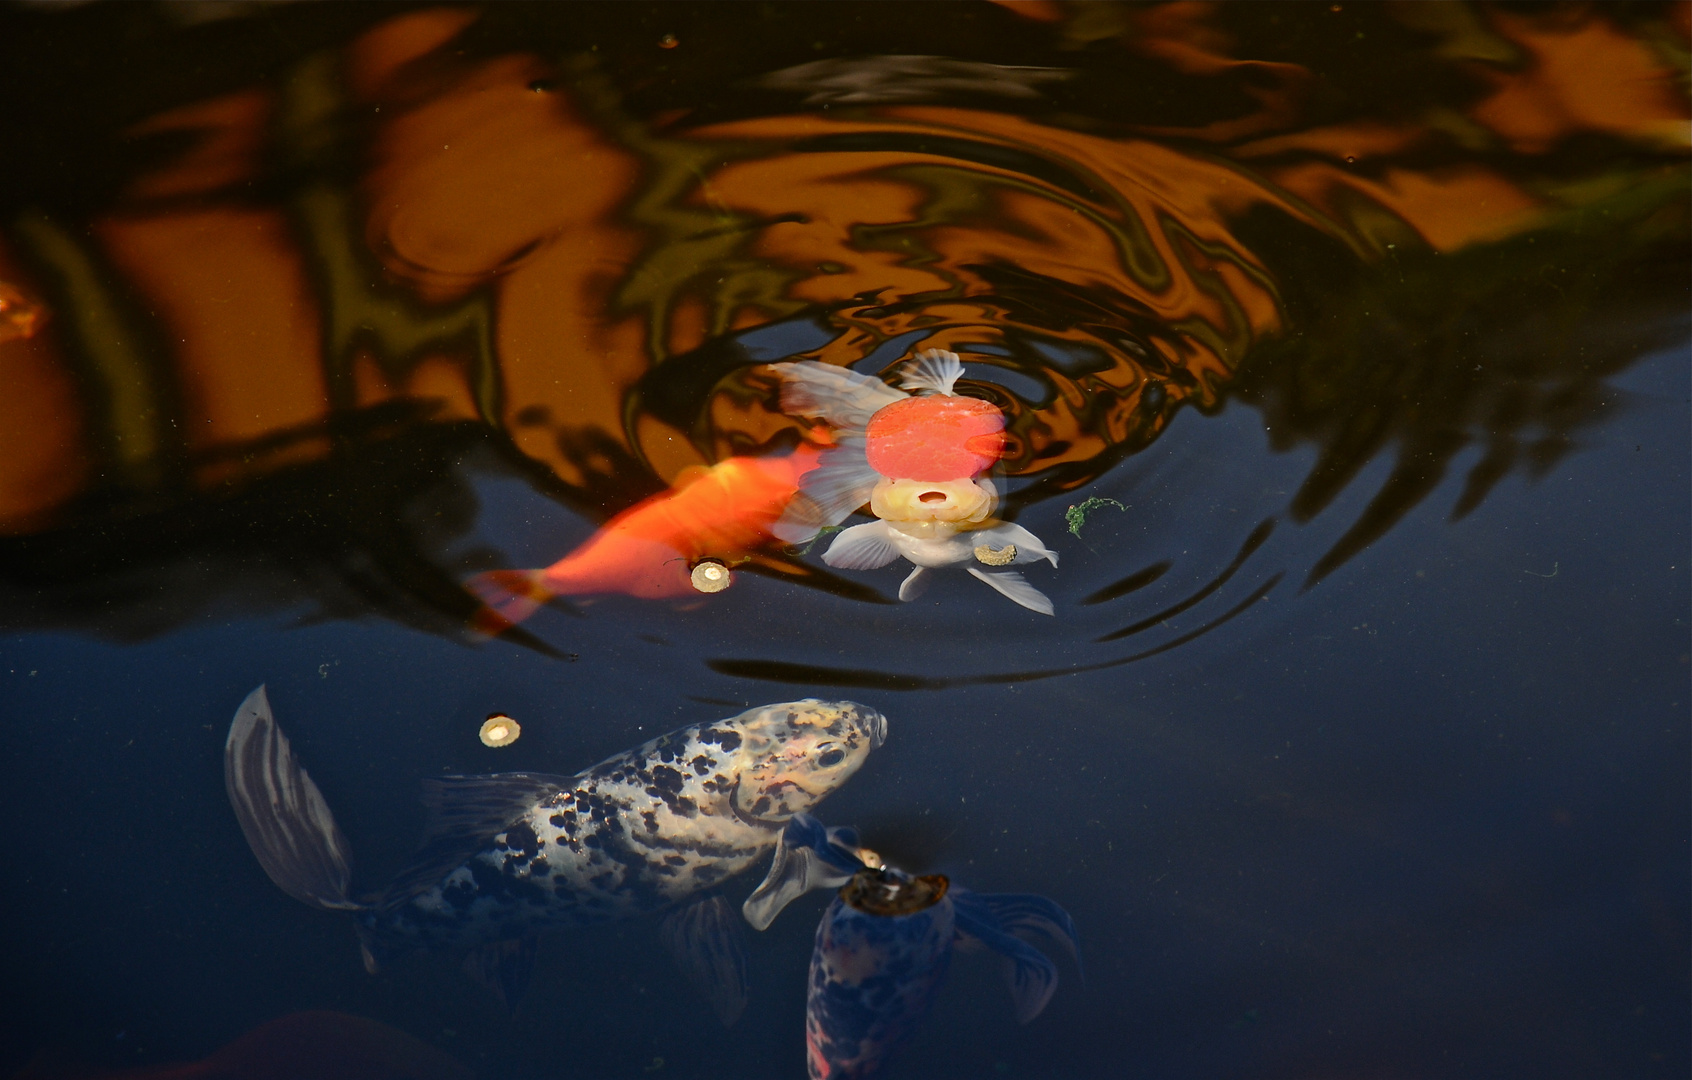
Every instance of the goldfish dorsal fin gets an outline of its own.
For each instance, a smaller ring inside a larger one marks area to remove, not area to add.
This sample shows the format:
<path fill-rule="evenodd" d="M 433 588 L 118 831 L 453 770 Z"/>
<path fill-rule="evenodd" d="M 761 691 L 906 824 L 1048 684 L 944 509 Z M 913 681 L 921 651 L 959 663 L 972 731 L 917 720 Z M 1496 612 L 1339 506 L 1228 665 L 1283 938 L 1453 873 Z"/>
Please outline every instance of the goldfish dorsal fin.
<path fill-rule="evenodd" d="M 945 395 L 953 395 L 955 382 L 963 375 L 963 366 L 957 354 L 945 350 L 929 349 L 918 353 L 914 358 L 903 365 L 900 378 L 900 386 L 907 391 L 922 391 Z"/>

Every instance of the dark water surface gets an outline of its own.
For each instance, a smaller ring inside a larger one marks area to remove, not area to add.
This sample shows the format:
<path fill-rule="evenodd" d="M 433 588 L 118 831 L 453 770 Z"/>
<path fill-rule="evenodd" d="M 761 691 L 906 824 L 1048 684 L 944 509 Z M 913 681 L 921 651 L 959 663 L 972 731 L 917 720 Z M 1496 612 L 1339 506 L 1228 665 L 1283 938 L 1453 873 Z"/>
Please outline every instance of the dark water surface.
<path fill-rule="evenodd" d="M 1691 540 L 1686 5 L 193 5 L 16 6 L 1 11 L 0 344 L 0 808 L 6 872 L 0 1075 L 71 1077 L 197 1060 L 275 1018 L 321 1009 L 377 1020 L 426 1044 L 427 1064 L 333 1075 L 535 1077 L 801 1077 L 806 962 L 825 897 L 806 897 L 751 943 L 749 1010 L 728 1030 L 678 977 L 650 918 L 552 936 L 515 1014 L 440 955 L 365 974 L 349 921 L 290 900 L 253 860 L 223 793 L 222 746 L 235 705 L 261 682 L 352 845 L 358 886 L 375 889 L 406 864 L 422 824 L 418 780 L 445 772 L 572 772 L 669 729 L 804 695 L 856 698 L 889 716 L 889 742 L 820 812 L 899 864 L 987 891 L 1044 893 L 1074 914 L 1084 951 L 1039 1019 L 1019 1027 L 990 957 L 960 954 L 930 1020 L 889 1064 L 888 1077 L 1683 1077 L 1692 1065 L 1688 721 Z M 776 542 L 742 551 L 734 587 L 710 598 L 575 597 L 486 642 L 463 579 L 487 568 L 546 566 L 694 466 L 788 450 L 802 439 L 763 363 L 811 358 L 876 374 L 928 346 L 963 354 L 967 388 L 1010 418 L 1004 513 L 1062 552 L 1060 568 L 1029 570 L 1057 615 L 1031 614 L 958 573 L 901 606 L 895 569 L 845 572 Z M 516 745 L 486 749 L 476 727 L 495 708 L 522 721 Z M 762 869 L 727 887 L 737 905 Z"/>

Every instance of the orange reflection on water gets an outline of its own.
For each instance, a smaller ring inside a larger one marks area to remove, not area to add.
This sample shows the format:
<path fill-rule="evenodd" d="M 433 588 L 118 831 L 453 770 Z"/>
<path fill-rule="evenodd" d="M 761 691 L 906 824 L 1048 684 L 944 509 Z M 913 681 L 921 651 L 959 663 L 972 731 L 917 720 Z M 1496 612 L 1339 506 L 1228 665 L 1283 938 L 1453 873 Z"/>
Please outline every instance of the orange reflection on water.
<path fill-rule="evenodd" d="M 0 529 L 31 531 L 92 484 L 126 495 L 204 491 L 331 455 L 348 417 L 404 402 L 434 423 L 479 423 L 558 479 L 560 496 L 608 517 L 700 465 L 792 446 L 800 426 L 777 409 L 772 381 L 723 338 L 783 320 L 818 328 L 801 355 L 833 364 L 857 364 L 890 342 L 960 351 L 1009 421 L 1008 472 L 1041 477 L 1043 495 L 1080 486 L 1157 435 L 1181 403 L 1214 407 L 1263 347 L 1304 341 L 1262 230 L 1267 220 L 1350 253 L 1360 275 L 1416 252 L 1452 255 L 1513 237 L 1636 183 L 1658 164 L 1595 174 L 1596 186 L 1535 163 L 1576 137 L 1623 139 L 1644 154 L 1685 147 L 1688 109 L 1667 52 L 1623 15 L 1601 6 L 1528 13 L 1451 5 L 1394 5 L 1362 10 L 1432 44 L 1409 60 L 1444 79 L 1438 105 L 1354 108 L 1331 71 L 1264 47 L 1261 6 L 1183 3 L 1143 6 L 1031 5 L 1026 26 L 1063 48 L 1110 50 L 1225 89 L 1185 127 L 1062 113 L 1012 114 L 945 101 L 802 110 L 791 96 L 713 113 L 709 123 L 674 101 L 640 115 L 626 102 L 640 82 L 591 52 L 553 53 L 540 43 L 476 52 L 476 11 L 441 8 L 399 14 L 255 87 L 175 106 L 127 130 L 157 152 L 84 221 L 26 217 L 7 234 L 58 315 L 46 329 L 13 315 L 7 356 L 17 417 L 0 470 Z M 783 82 L 804 96 L 802 64 Z"/>

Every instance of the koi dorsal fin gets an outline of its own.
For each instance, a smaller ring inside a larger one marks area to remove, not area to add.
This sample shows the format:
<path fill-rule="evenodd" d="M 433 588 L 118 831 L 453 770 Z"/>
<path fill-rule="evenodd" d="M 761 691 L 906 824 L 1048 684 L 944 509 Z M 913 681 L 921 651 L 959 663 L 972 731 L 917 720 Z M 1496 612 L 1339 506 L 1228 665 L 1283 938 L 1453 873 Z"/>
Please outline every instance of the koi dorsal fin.
<path fill-rule="evenodd" d="M 957 354 L 945 350 L 929 349 L 918 353 L 915 358 L 905 363 L 901 370 L 900 385 L 903 389 L 913 392 L 924 391 L 935 394 L 950 395 L 954 393 L 954 385 L 963 374 L 963 366 Z"/>
<path fill-rule="evenodd" d="M 451 775 L 423 779 L 422 800 L 430 812 L 424 842 L 485 840 L 504 829 L 543 799 L 571 785 L 573 778 L 549 774 L 529 773 L 504 773 L 481 775 Z"/>

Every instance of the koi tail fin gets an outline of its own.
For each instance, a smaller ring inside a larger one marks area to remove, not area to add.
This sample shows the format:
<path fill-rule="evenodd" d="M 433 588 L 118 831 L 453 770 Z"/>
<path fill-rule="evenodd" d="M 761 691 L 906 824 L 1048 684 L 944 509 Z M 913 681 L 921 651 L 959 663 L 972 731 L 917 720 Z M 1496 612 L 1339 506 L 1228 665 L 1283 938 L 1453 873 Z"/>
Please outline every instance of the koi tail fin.
<path fill-rule="evenodd" d="M 472 629 L 492 637 L 526 619 L 552 599 L 555 594 L 543 584 L 544 572 L 537 570 L 497 570 L 474 575 L 464 586 L 486 606 L 473 617 Z"/>
<path fill-rule="evenodd" d="M 348 846 L 320 792 L 293 755 L 289 741 L 274 720 L 263 685 L 248 695 L 236 713 L 226 742 L 224 766 L 227 793 L 249 846 L 271 880 L 291 896 L 318 909 L 357 911 L 364 906 L 349 899 L 350 861 Z"/>

